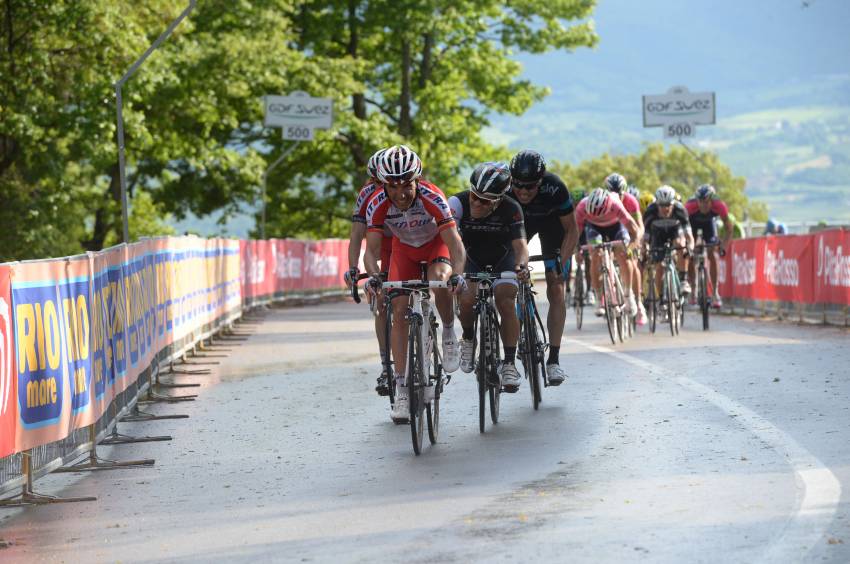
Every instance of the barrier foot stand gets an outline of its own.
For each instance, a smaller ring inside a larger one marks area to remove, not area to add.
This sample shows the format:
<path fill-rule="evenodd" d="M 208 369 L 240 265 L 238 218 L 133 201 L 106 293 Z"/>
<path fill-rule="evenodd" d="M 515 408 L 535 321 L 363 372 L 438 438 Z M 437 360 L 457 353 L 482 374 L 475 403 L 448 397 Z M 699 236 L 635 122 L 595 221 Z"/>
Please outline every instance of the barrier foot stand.
<path fill-rule="evenodd" d="M 24 452 L 22 463 L 24 474 L 28 477 L 22 488 L 20 496 L 13 498 L 0 500 L 0 508 L 5 507 L 22 507 L 36 505 L 44 505 L 56 503 L 67 503 L 91 501 L 96 501 L 97 497 L 93 496 L 73 497 L 61 497 L 36 493 L 32 489 L 31 466 L 31 457 L 28 452 Z"/>
<path fill-rule="evenodd" d="M 155 382 L 155 386 L 167 389 L 174 388 L 182 388 L 199 387 L 202 385 L 198 383 L 182 383 L 162 382 L 158 380 Z"/>
<path fill-rule="evenodd" d="M 125 416 L 120 419 L 121 422 L 141 422 L 172 419 L 182 419 L 189 418 L 189 415 L 182 414 L 170 415 L 157 415 L 140 410 L 135 404 L 134 407 L 129 415 Z"/>
<path fill-rule="evenodd" d="M 197 396 L 196 394 L 179 396 L 170 396 L 154 393 L 156 392 L 149 391 L 146 398 L 137 400 L 140 403 L 150 403 L 163 402 L 174 403 L 184 401 L 194 401 Z"/>
<path fill-rule="evenodd" d="M 125 461 L 118 461 L 100 458 L 97 454 L 97 444 L 96 433 L 94 425 L 89 425 L 89 436 L 92 446 L 87 461 L 82 461 L 74 465 L 62 467 L 53 472 L 60 473 L 92 471 L 127 468 L 131 468 L 143 466 L 152 466 L 156 463 L 154 459 L 145 459 Z"/>
<path fill-rule="evenodd" d="M 205 352 L 200 352 L 196 353 L 193 353 L 190 358 L 227 358 L 230 356 L 226 354 L 209 354 Z"/>
<path fill-rule="evenodd" d="M 165 375 L 171 374 L 188 375 L 207 375 L 211 374 L 211 369 L 200 369 L 184 370 L 172 368 L 167 371 L 161 373 Z"/>
<path fill-rule="evenodd" d="M 117 424 L 113 431 L 114 432 L 99 443 L 102 445 L 108 445 L 127 444 L 147 442 L 152 442 L 169 441 L 173 439 L 171 436 L 150 436 L 134 437 L 117 432 Z"/>

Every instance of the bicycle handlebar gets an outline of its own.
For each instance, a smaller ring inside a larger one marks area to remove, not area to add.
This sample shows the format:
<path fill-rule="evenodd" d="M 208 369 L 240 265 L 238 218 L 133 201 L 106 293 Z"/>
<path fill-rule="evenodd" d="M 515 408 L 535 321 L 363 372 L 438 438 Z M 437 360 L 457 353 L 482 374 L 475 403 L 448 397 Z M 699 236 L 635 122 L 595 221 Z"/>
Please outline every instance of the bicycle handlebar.
<path fill-rule="evenodd" d="M 406 281 L 391 281 L 383 282 L 382 288 L 387 289 L 418 290 L 422 290 L 434 288 L 441 289 L 449 288 L 449 283 L 446 281 L 430 281 L 424 282 L 421 280 L 408 280 Z"/>
<path fill-rule="evenodd" d="M 499 273 L 495 272 L 464 273 L 464 277 L 467 281 L 476 282 L 484 280 L 495 280 L 502 279 L 517 280 L 517 273 L 510 271 L 504 271 Z"/>
<path fill-rule="evenodd" d="M 360 304 L 362 300 L 359 295 L 359 292 L 357 282 L 364 279 L 369 278 L 369 274 L 365 273 L 360 273 L 352 282 L 350 292 L 351 296 L 355 303 Z"/>
<path fill-rule="evenodd" d="M 588 244 L 581 246 L 581 249 L 590 251 L 595 249 L 606 248 L 613 248 L 618 246 L 627 247 L 627 245 L 621 240 L 612 241 L 599 243 L 595 244 Z"/>

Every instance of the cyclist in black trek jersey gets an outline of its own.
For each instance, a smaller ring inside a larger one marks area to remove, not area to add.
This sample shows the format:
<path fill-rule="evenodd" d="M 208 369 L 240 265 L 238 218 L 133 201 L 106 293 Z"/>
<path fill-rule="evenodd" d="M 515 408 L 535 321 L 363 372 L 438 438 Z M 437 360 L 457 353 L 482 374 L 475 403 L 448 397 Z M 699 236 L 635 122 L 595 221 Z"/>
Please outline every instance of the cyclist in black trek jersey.
<path fill-rule="evenodd" d="M 559 364 L 560 344 L 566 318 L 565 285 L 571 270 L 571 260 L 579 235 L 575 217 L 573 201 L 567 187 L 557 175 L 547 171 L 543 157 L 534 150 L 522 150 L 514 156 L 510 165 L 512 190 L 508 194 L 519 203 L 524 215 L 527 240 L 539 234 L 543 255 L 558 253 L 562 260 L 562 273 L 555 273 L 555 259 L 545 261 L 545 271 L 549 308 L 547 323 L 550 339 L 549 355 L 546 368 L 549 384 L 560 385 L 566 376 Z"/>
<path fill-rule="evenodd" d="M 502 163 L 487 162 L 477 165 L 470 178 L 470 189 L 449 198 L 449 204 L 458 226 L 467 254 L 465 272 L 482 272 L 490 265 L 494 273 L 516 271 L 519 279 L 527 279 L 528 250 L 521 207 L 516 201 L 503 197 L 510 186 L 510 172 L 508 166 Z M 500 380 L 506 392 L 517 392 L 521 379 L 515 365 L 515 358 L 520 329 L 515 304 L 518 283 L 514 280 L 496 280 L 492 286 L 500 320 L 500 331 L 504 349 L 504 360 L 499 369 Z M 472 372 L 474 361 L 474 323 L 473 308 L 478 284 L 471 282 L 459 298 L 460 318 L 463 334 L 461 341 L 461 369 L 467 373 Z"/>

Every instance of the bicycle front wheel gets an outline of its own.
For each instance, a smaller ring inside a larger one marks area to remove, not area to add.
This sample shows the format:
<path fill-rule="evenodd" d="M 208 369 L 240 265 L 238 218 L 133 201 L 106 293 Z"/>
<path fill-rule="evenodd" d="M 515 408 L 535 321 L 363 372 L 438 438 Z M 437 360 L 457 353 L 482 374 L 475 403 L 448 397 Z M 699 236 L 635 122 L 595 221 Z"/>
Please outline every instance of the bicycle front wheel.
<path fill-rule="evenodd" d="M 584 295 L 585 293 L 584 282 L 584 274 L 583 269 L 580 265 L 576 271 L 574 287 L 575 312 L 576 318 L 576 326 L 577 330 L 581 330 L 583 321 Z"/>
<path fill-rule="evenodd" d="M 655 333 L 656 329 L 657 313 L 657 302 L 654 273 L 651 273 L 647 286 L 648 287 L 647 294 L 647 313 L 649 320 L 649 329 L 651 334 Z"/>
<path fill-rule="evenodd" d="M 409 422 L 414 453 L 418 456 L 422 450 L 424 431 L 424 387 L 428 383 L 423 371 L 422 340 L 421 336 L 422 322 L 418 319 L 411 319 L 408 343 L 407 383 L 409 407 Z"/>
<path fill-rule="evenodd" d="M 678 327 L 678 310 L 677 312 L 678 298 L 676 295 L 676 286 L 673 277 L 675 274 L 668 269 L 665 275 L 665 297 L 667 302 L 668 312 L 668 318 L 671 336 L 676 336 Z"/>
<path fill-rule="evenodd" d="M 603 287 L 604 307 L 606 320 L 609 334 L 612 344 L 616 345 L 618 331 L 616 325 L 616 317 L 617 315 L 614 304 L 615 297 L 610 276 L 607 272 L 603 272 L 604 280 Z"/>
<path fill-rule="evenodd" d="M 434 387 L 434 395 L 426 411 L 429 440 L 432 445 L 437 443 L 439 434 L 439 412 L 440 400 L 443 389 L 442 368 L 436 346 L 433 346 L 437 332 L 435 323 L 432 323 L 432 330 L 429 338 L 432 340 L 432 359 L 431 364 L 434 377 L 431 382 Z"/>
<path fill-rule="evenodd" d="M 700 265 L 698 277 L 698 299 L 702 317 L 702 322 L 703 330 L 705 331 L 709 329 L 709 311 L 708 296 L 707 273 L 704 265 Z"/>
<path fill-rule="evenodd" d="M 536 354 L 537 345 L 533 314 L 530 310 L 531 306 L 528 302 L 522 303 L 521 319 L 520 346 L 519 348 L 525 374 L 528 381 L 534 410 L 538 410 L 540 397 L 540 388 L 541 384 L 540 379 L 539 365 L 537 361 Z"/>
<path fill-rule="evenodd" d="M 487 345 L 486 326 L 486 322 L 483 311 L 476 318 L 477 331 L 476 336 L 478 341 L 477 346 L 477 360 L 475 370 L 478 387 L 478 398 L 479 432 L 483 433 L 485 429 L 486 416 L 487 384 L 487 366 L 486 351 Z"/>

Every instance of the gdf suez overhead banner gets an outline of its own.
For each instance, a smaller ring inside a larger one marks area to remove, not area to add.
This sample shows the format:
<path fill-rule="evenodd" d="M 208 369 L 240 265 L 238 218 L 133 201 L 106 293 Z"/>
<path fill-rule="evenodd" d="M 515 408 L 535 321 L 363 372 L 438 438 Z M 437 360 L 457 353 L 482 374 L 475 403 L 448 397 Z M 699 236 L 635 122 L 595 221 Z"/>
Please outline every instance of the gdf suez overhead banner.
<path fill-rule="evenodd" d="M 805 235 L 793 235 L 771 236 L 734 240 L 718 267 L 718 283 L 721 296 L 726 297 L 768 301 L 778 301 L 808 304 L 825 304 L 850 305 L 850 231 L 836 229 Z"/>
<path fill-rule="evenodd" d="M 185 238 L 160 238 L 69 258 L 9 264 L 0 270 L 0 298 L 10 304 L 11 322 L 5 321 L 3 304 L 0 300 L 0 334 L 3 346 L 0 358 L 3 362 L 1 401 L 8 389 L 16 405 L 11 409 L 1 410 L 0 456 L 63 439 L 74 430 L 90 425 L 106 413 L 112 399 L 133 383 L 151 365 L 157 352 L 241 306 L 241 297 L 238 241 Z"/>

